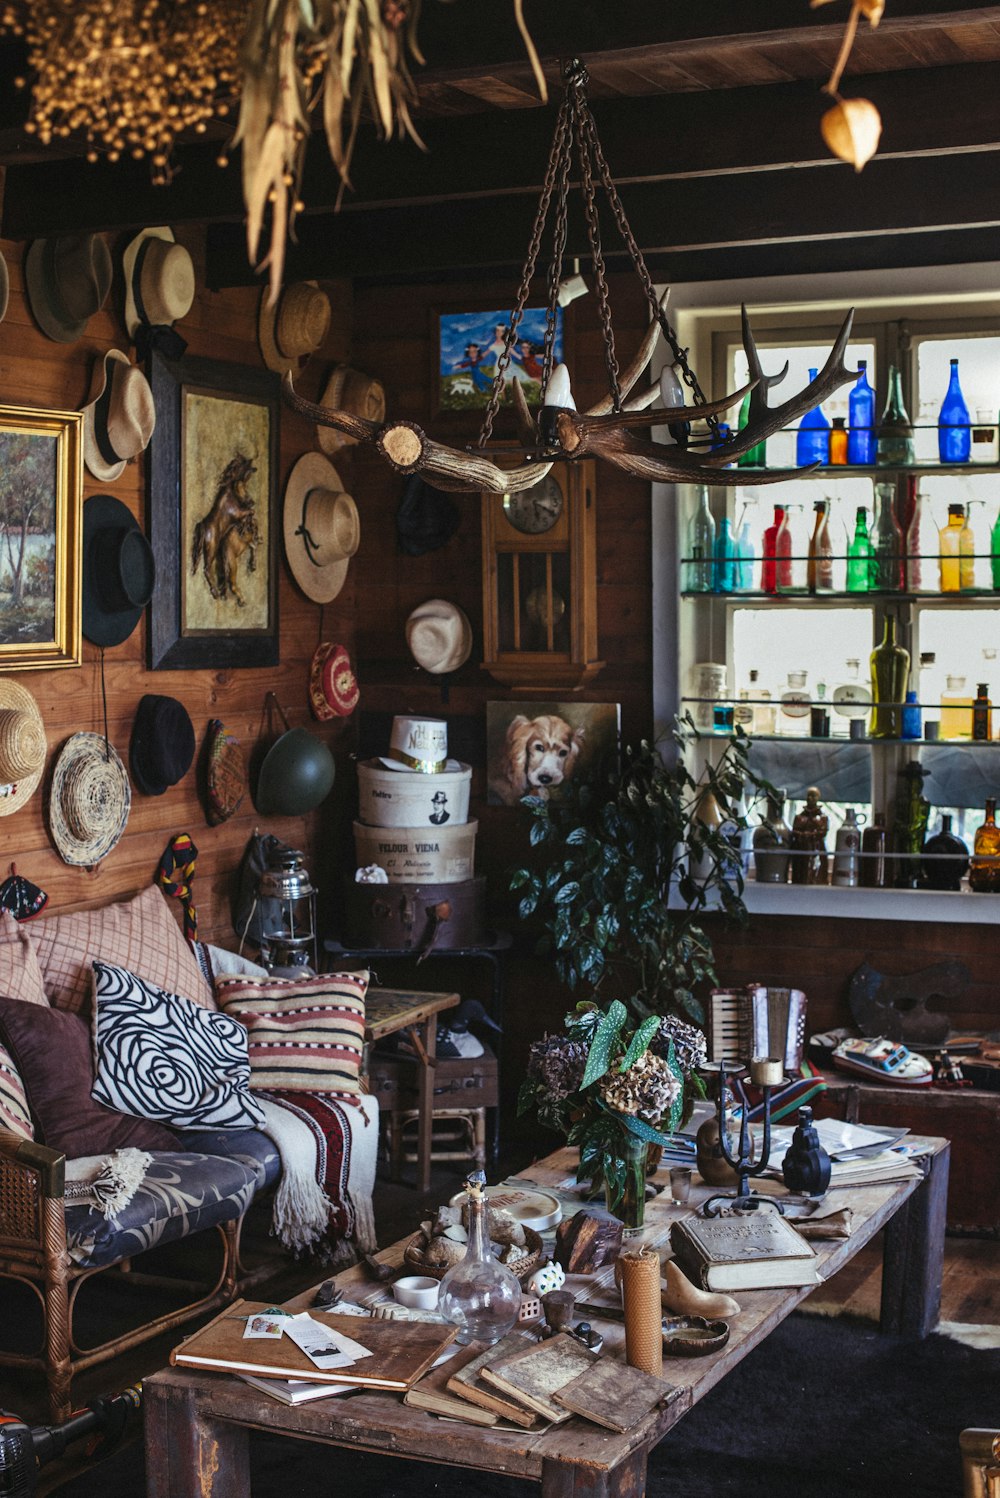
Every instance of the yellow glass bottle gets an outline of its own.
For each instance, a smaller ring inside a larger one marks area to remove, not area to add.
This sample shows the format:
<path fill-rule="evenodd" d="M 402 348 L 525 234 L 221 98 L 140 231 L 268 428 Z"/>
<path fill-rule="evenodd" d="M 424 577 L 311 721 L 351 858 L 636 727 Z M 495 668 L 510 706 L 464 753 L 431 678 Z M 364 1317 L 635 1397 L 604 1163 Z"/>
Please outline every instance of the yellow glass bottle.
<path fill-rule="evenodd" d="M 981 892 L 1000 892 L 1000 831 L 995 820 L 996 802 L 994 798 L 986 799 L 986 814 L 984 823 L 975 834 L 974 851 L 969 870 L 969 881 L 971 889 Z"/>
<path fill-rule="evenodd" d="M 941 592 L 956 592 L 962 589 L 962 541 L 965 528 L 965 516 L 964 507 L 960 504 L 949 504 L 948 509 L 948 523 L 939 531 L 939 550 L 940 588 Z"/>

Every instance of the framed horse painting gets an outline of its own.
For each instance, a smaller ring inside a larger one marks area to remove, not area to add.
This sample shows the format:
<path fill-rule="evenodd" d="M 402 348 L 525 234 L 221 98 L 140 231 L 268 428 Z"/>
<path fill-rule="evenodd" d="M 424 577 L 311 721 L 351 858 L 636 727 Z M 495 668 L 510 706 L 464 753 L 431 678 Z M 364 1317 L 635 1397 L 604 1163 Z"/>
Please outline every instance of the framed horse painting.
<path fill-rule="evenodd" d="M 172 361 L 154 352 L 148 370 L 156 407 L 156 426 L 149 448 L 150 537 L 157 569 L 148 636 L 151 669 L 169 669 L 271 666 L 279 662 L 277 529 L 275 523 L 278 468 L 279 378 L 271 372 L 194 357 Z"/>

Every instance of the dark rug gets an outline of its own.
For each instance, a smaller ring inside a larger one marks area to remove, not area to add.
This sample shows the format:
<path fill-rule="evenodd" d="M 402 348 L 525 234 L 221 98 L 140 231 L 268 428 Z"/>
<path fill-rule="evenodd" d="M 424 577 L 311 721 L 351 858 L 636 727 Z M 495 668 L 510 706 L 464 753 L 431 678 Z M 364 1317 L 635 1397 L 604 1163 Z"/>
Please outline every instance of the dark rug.
<path fill-rule="evenodd" d="M 696 1406 L 650 1456 L 647 1498 L 704 1498 L 733 1493 L 743 1498 L 830 1498 L 835 1492 L 873 1498 L 905 1492 L 907 1498 L 944 1498 L 962 1493 L 959 1434 L 966 1426 L 996 1426 L 1000 1411 L 1000 1350 L 972 1350 L 938 1335 L 921 1342 L 883 1337 L 868 1325 L 794 1314 Z M 451 1498 L 527 1498 L 538 1487 L 522 1481 L 263 1436 L 252 1436 L 253 1498 L 318 1498 L 334 1490 L 354 1498 L 409 1498 L 441 1492 Z M 142 1443 L 136 1441 L 55 1490 L 63 1498 L 140 1498 L 144 1490 Z"/>

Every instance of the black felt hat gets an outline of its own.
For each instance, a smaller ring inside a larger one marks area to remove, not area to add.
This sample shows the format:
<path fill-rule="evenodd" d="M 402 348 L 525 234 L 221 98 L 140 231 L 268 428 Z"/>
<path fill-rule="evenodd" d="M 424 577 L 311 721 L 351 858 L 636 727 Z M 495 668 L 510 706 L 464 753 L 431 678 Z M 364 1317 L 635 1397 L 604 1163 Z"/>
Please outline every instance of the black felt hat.
<path fill-rule="evenodd" d="M 152 596 L 155 582 L 155 563 L 151 547 L 143 531 L 125 504 L 111 495 L 99 494 L 90 497 L 83 508 L 83 585 L 82 630 L 87 639 L 101 646 L 117 646 L 131 635 Z"/>
<path fill-rule="evenodd" d="M 443 547 L 456 532 L 460 523 L 461 513 L 459 507 L 449 495 L 427 483 L 417 474 L 407 479 L 397 512 L 396 523 L 400 551 L 409 555 L 418 556 Z"/>
<path fill-rule="evenodd" d="M 146 693 L 141 700 L 135 716 L 130 743 L 130 768 L 132 779 L 138 790 L 147 795 L 160 795 L 183 778 L 191 766 L 195 751 L 195 736 L 191 719 L 183 705 L 175 698 Z"/>

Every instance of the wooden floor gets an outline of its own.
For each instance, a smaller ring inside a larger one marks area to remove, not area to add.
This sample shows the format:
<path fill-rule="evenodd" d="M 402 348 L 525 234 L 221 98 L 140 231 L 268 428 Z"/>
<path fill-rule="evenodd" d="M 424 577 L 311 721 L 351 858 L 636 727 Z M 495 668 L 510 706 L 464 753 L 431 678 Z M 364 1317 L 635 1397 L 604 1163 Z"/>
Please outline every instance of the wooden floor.
<path fill-rule="evenodd" d="M 941 1312 L 941 1321 L 1000 1326 L 1000 1243 L 995 1240 L 949 1237 L 946 1241 Z M 876 1239 L 856 1256 L 840 1273 L 811 1295 L 801 1308 L 805 1313 L 847 1314 L 873 1320 L 878 1319 L 880 1299 L 881 1243 Z"/>

